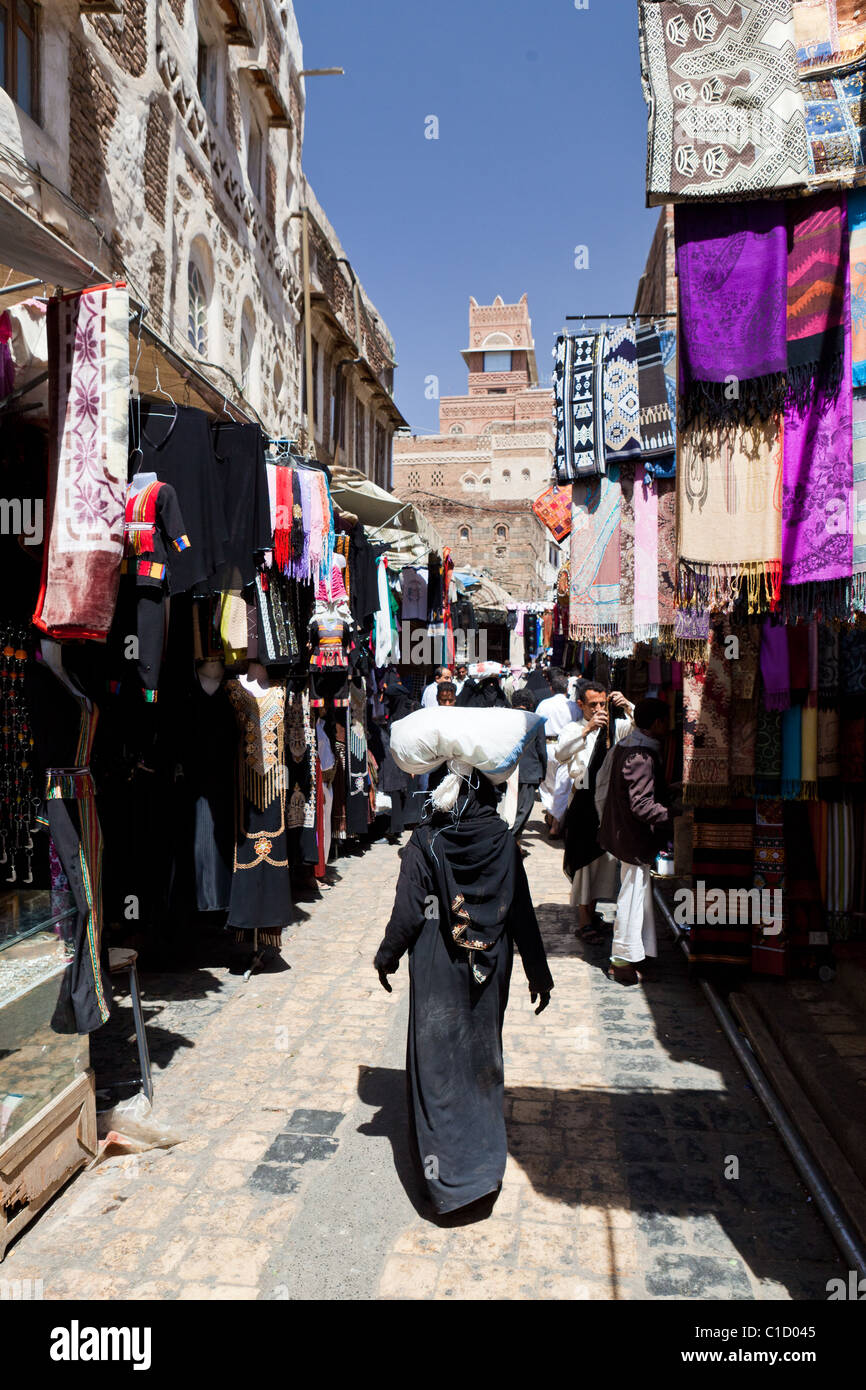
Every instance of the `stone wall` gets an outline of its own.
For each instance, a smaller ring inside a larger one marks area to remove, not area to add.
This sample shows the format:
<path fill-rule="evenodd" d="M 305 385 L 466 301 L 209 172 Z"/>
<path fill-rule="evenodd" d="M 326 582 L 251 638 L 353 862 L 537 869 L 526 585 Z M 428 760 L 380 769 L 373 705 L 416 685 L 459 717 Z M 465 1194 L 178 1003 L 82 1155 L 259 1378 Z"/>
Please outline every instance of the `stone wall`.
<path fill-rule="evenodd" d="M 487 502 L 480 499 L 472 503 L 449 499 L 410 496 L 421 511 L 430 518 L 451 550 L 457 568 L 470 566 L 484 569 L 517 600 L 549 599 L 551 592 L 547 555 L 551 535 L 532 511 L 529 502 Z M 395 492 L 409 500 L 410 494 L 399 489 L 395 483 Z M 460 534 L 464 527 L 469 533 L 468 540 Z M 503 526 L 506 534 L 504 540 L 498 533 Z"/>

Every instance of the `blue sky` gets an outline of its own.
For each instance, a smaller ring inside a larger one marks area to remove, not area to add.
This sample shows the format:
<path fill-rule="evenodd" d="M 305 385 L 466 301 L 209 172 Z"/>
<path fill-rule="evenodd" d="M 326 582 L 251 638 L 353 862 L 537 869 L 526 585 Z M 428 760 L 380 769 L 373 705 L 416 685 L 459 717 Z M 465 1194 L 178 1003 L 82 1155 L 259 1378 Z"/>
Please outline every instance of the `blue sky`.
<path fill-rule="evenodd" d="M 465 368 L 458 351 L 468 344 L 468 296 L 489 303 L 498 292 L 509 303 L 528 293 L 540 373 L 549 377 L 553 343 L 567 313 L 629 311 L 659 213 L 644 209 L 646 117 L 640 82 L 636 0 L 590 0 L 585 10 L 567 0 L 294 0 L 307 67 L 343 66 L 347 76 L 308 78 L 304 167 L 363 284 L 388 324 L 397 347 L 396 399 L 414 432 L 437 430 L 437 402 L 425 398 L 425 378 L 436 374 L 443 395 L 465 392 Z M 574 269 L 574 247 L 588 246 L 589 269 Z M 439 140 L 425 139 L 425 119 L 438 116 Z"/>

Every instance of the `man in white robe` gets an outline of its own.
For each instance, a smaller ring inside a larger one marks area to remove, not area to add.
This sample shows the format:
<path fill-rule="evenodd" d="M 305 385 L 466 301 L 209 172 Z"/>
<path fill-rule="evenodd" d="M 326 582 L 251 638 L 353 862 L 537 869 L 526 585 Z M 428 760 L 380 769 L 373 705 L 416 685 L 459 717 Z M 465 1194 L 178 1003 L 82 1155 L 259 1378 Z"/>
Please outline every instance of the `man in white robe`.
<path fill-rule="evenodd" d="M 545 733 L 549 752 L 552 752 L 561 732 L 566 726 L 579 720 L 580 714 L 577 704 L 568 698 L 568 679 L 561 671 L 551 674 L 550 683 L 553 694 L 540 702 L 536 708 L 536 713 L 545 719 Z M 553 757 L 549 757 L 546 775 L 539 789 L 540 796 L 551 838 L 558 838 L 571 794 L 572 784 L 567 768 Z"/>
<path fill-rule="evenodd" d="M 557 762 L 567 770 L 573 794 L 580 794 L 582 803 L 571 808 L 569 822 L 575 830 L 578 824 L 571 820 L 581 810 L 577 844 L 566 829 L 566 865 L 571 858 L 574 862 L 570 903 L 578 908 L 577 934 L 594 945 L 602 938 L 594 919 L 597 901 L 615 901 L 619 884 L 619 864 L 612 855 L 603 851 L 584 863 L 585 854 L 592 846 L 578 842 L 581 835 L 586 839 L 597 826 L 592 797 L 595 779 L 604 757 L 603 749 L 597 746 L 600 737 L 604 747 L 612 747 L 633 729 L 634 706 L 618 691 L 609 693 L 599 682 L 582 681 L 578 702 L 580 717 L 561 731 L 554 751 Z"/>

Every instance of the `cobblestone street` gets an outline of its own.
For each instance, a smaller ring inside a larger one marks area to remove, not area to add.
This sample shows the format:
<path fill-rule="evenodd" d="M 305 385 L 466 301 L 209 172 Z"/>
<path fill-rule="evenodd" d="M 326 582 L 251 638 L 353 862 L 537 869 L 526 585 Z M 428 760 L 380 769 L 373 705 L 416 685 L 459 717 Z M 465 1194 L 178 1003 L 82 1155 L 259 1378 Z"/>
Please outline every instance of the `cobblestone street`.
<path fill-rule="evenodd" d="M 3 1279 L 42 1279 L 45 1298 L 196 1299 L 374 1298 L 467 1299 L 824 1299 L 826 1280 L 842 1272 L 829 1236 L 673 944 L 662 947 L 660 983 L 625 990 L 606 980 L 603 948 L 590 951 L 575 941 L 560 848 L 545 843 L 534 821 L 527 867 L 557 986 L 548 1012 L 535 1017 L 517 960 L 505 1033 L 509 1156 L 504 1188 L 489 1218 L 469 1225 L 431 1223 L 419 1210 L 405 1134 L 404 1050 L 408 991 L 405 962 L 388 997 L 370 965 L 392 902 L 399 852 L 384 843 L 339 863 L 340 882 L 296 926 L 283 952 L 289 968 L 243 980 L 222 967 L 142 979 L 155 1068 L 154 1120 L 185 1136 L 175 1148 L 110 1160 L 75 1180 L 8 1253 Z"/>

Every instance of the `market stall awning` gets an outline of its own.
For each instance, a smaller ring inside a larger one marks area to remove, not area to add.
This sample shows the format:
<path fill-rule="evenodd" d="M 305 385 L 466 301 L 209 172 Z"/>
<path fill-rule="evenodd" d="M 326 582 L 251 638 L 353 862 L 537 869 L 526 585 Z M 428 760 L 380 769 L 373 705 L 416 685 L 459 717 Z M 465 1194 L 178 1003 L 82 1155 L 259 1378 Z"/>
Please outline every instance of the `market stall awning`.
<path fill-rule="evenodd" d="M 49 285 L 73 290 L 85 288 L 112 277 L 79 253 L 29 214 L 5 194 L 0 193 L 0 260 L 8 267 L 20 273 L 22 278 L 39 278 Z"/>
<path fill-rule="evenodd" d="M 332 471 L 331 494 L 341 509 L 356 514 L 367 529 L 390 528 L 417 534 L 421 529 L 418 514 L 413 504 L 401 500 L 377 485 L 357 470 L 338 467 Z"/>

